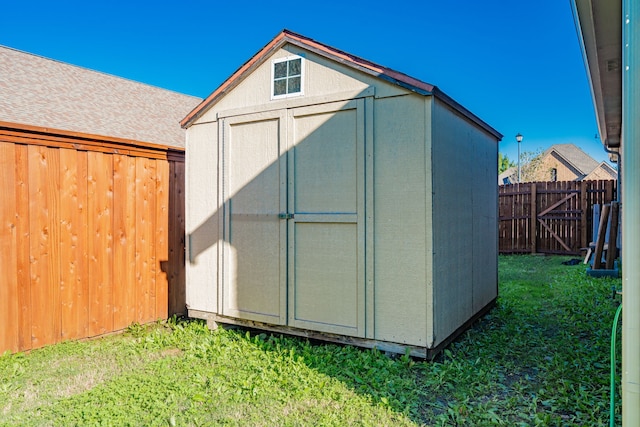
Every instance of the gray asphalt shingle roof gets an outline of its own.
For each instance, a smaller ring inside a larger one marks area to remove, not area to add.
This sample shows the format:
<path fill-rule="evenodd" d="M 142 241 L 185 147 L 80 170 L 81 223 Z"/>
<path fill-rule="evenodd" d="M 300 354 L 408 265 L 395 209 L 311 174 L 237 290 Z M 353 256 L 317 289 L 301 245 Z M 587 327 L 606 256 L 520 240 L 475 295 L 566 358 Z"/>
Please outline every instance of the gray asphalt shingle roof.
<path fill-rule="evenodd" d="M 185 115 L 201 102 L 200 98 L 186 95 L 27 53 L 0 45 L 0 121 L 106 136 L 177 147 L 184 147 L 184 132 L 179 123 Z"/>
<path fill-rule="evenodd" d="M 553 151 L 555 151 L 580 172 L 584 175 L 587 175 L 600 165 L 598 162 L 574 144 L 555 144 L 545 151 L 545 155 Z"/>

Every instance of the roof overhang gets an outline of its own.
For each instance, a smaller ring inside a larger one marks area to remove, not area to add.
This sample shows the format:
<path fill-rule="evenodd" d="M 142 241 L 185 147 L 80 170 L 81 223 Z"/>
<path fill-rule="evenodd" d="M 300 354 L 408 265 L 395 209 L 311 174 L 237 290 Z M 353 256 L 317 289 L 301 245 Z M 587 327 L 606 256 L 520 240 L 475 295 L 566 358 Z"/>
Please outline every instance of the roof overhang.
<path fill-rule="evenodd" d="M 188 128 L 213 105 L 246 78 L 249 74 L 263 63 L 276 51 L 286 44 L 291 44 L 365 73 L 371 75 L 419 94 L 427 96 L 434 96 L 491 134 L 498 140 L 503 139 L 501 134 L 443 92 L 435 86 L 405 74 L 380 65 L 324 44 L 309 38 L 285 29 L 238 69 L 181 121 L 181 127 Z"/>
<path fill-rule="evenodd" d="M 584 60 L 587 70 L 601 139 L 606 147 L 610 150 L 618 151 L 621 139 L 622 107 L 622 9 L 621 0 L 571 0 L 574 18 L 583 53 Z"/>

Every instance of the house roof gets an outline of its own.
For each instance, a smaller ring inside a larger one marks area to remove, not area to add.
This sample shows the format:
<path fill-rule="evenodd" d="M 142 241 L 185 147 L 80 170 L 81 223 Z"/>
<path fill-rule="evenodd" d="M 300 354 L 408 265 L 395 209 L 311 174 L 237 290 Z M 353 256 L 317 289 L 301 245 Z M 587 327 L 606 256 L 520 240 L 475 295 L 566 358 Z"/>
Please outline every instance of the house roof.
<path fill-rule="evenodd" d="M 601 170 L 603 171 L 611 176 L 611 179 L 617 179 L 617 172 L 612 166 L 607 163 L 603 161 L 583 179 L 585 180 L 594 179 L 599 179 L 597 178 L 593 178 L 597 176 L 597 172 L 599 168 Z"/>
<path fill-rule="evenodd" d="M 554 144 L 542 153 L 543 157 L 554 154 L 573 168 L 580 175 L 577 180 L 589 179 L 588 175 L 593 174 L 599 168 L 610 175 L 612 179 L 617 179 L 617 172 L 612 166 L 605 162 L 599 162 L 594 159 L 577 146 L 569 143 L 567 144 Z M 501 185 L 505 184 L 505 177 L 510 183 L 517 182 L 517 167 L 511 167 L 502 172 L 498 177 L 498 184 Z"/>
<path fill-rule="evenodd" d="M 174 147 L 184 147 L 184 131 L 179 125 L 181 118 L 202 100 L 201 99 L 61 62 L 6 47 L 0 45 L 0 121 L 89 134 L 113 137 Z"/>
<path fill-rule="evenodd" d="M 310 51 L 321 56 L 345 65 L 422 95 L 432 95 L 440 99 L 494 136 L 500 141 L 503 135 L 447 95 L 435 86 L 415 78 L 327 45 L 285 29 L 273 39 L 238 69 L 212 93 L 180 122 L 183 127 L 188 127 L 221 98 L 241 82 L 249 74 L 266 60 L 276 51 L 284 45 L 288 43 Z"/>
<path fill-rule="evenodd" d="M 554 152 L 567 162 L 579 172 L 583 175 L 587 175 L 600 165 L 598 162 L 574 144 L 556 144 L 548 148 L 544 153 L 545 156 L 550 153 Z"/>

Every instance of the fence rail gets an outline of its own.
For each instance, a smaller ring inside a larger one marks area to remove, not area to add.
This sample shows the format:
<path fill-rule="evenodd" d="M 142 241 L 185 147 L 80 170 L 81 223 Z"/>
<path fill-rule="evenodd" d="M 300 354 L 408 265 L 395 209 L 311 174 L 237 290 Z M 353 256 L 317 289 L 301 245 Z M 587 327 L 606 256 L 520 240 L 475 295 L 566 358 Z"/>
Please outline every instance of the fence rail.
<path fill-rule="evenodd" d="M 605 204 L 615 199 L 616 191 L 614 180 L 600 180 L 596 181 L 586 181 L 540 182 L 513 184 L 499 187 L 499 253 L 538 253 L 561 254 L 579 254 L 582 248 L 587 247 L 592 238 L 592 212 L 594 204 Z"/>
<path fill-rule="evenodd" d="M 3 278 L 0 288 L 0 352 L 26 350 L 66 340 L 95 336 L 122 329 L 134 322 L 143 323 L 166 318 L 170 313 L 184 312 L 184 153 L 159 147 L 133 147 L 110 141 L 88 141 L 74 134 L 53 134 L 24 129 L 0 128 L 0 268 Z"/>

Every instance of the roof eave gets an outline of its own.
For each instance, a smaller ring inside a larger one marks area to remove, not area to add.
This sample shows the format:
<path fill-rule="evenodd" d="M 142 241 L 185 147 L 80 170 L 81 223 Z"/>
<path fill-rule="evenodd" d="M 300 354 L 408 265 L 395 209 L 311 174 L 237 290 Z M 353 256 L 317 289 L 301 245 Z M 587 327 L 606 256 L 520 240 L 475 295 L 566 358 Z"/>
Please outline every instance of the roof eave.
<path fill-rule="evenodd" d="M 551 146 L 547 151 L 547 155 L 551 154 L 552 152 L 557 154 L 560 157 L 567 163 L 577 171 L 582 174 L 586 175 L 591 172 L 589 172 L 585 171 L 567 156 L 561 152 L 554 146 Z M 588 156 L 589 155 L 585 153 L 585 155 L 587 155 Z"/>
<path fill-rule="evenodd" d="M 240 67 L 213 92 L 192 110 L 180 123 L 182 128 L 187 128 L 207 111 L 209 107 L 216 102 L 227 93 L 238 85 L 245 77 L 262 64 L 269 55 L 277 50 L 286 43 L 284 31 L 279 34 Z"/>
<path fill-rule="evenodd" d="M 585 0 L 572 0 L 571 4 L 573 9 L 574 19 L 592 94 L 601 140 L 610 150 L 620 147 L 621 131 L 622 103 L 622 27 L 621 4 L 620 0 L 601 1 Z"/>

